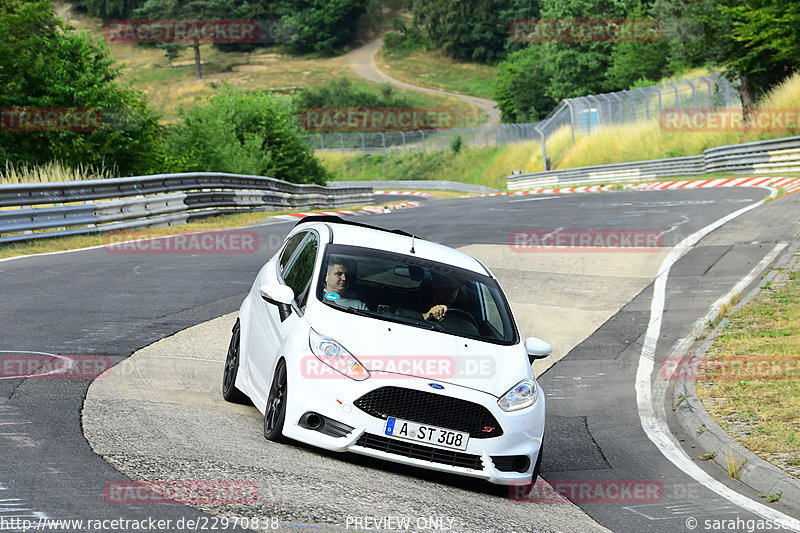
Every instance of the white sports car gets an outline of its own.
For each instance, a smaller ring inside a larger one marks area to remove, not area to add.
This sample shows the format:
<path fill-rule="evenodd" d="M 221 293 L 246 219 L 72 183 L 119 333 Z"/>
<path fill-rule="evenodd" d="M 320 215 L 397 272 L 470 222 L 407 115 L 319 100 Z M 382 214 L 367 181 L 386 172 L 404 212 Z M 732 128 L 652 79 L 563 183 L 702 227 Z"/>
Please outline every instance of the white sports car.
<path fill-rule="evenodd" d="M 225 364 L 222 393 L 226 401 L 251 402 L 264 414 L 264 436 L 270 440 L 292 439 L 334 451 L 348 451 L 405 464 L 484 479 L 496 484 L 525 485 L 536 481 L 541 461 L 545 416 L 545 396 L 532 374 L 530 363 L 551 353 L 550 344 L 535 338 L 522 340 L 505 296 L 491 272 L 474 257 L 398 230 L 387 230 L 329 216 L 312 216 L 301 220 L 288 235 L 279 252 L 264 265 L 239 310 Z"/>

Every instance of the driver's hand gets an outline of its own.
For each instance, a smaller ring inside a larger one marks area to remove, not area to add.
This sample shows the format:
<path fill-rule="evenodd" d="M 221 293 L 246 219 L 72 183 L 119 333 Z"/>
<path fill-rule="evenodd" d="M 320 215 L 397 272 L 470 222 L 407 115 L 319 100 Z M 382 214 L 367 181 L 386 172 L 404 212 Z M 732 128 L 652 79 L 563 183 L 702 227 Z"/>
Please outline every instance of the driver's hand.
<path fill-rule="evenodd" d="M 446 305 L 434 305 L 428 312 L 423 315 L 423 318 L 427 320 L 430 316 L 437 320 L 441 320 L 446 314 L 448 309 Z"/>

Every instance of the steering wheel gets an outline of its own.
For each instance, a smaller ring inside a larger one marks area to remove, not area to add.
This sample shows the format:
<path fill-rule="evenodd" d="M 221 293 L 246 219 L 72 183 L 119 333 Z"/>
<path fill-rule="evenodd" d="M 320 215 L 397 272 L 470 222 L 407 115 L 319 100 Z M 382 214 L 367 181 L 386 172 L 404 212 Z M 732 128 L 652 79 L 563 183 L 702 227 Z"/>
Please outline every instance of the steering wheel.
<path fill-rule="evenodd" d="M 467 321 L 477 328 L 477 323 L 474 317 L 469 313 L 461 309 L 453 308 L 448 308 L 448 309 L 445 315 L 442 319 L 443 321 L 449 317 L 460 319 Z"/>

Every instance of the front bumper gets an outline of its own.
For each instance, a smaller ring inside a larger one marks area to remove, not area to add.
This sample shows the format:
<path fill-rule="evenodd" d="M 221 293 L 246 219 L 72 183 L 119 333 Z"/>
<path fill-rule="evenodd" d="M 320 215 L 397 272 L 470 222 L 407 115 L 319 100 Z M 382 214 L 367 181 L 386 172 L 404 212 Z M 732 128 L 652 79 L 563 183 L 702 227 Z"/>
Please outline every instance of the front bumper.
<path fill-rule="evenodd" d="M 351 452 L 418 467 L 483 479 L 496 484 L 517 484 L 529 481 L 541 446 L 544 431 L 545 409 L 544 394 L 540 387 L 538 401 L 531 407 L 514 412 L 505 412 L 496 403 L 497 397 L 466 387 L 446 383 L 442 392 L 432 390 L 428 385 L 437 381 L 386 374 L 375 374 L 369 379 L 358 382 L 345 377 L 313 378 L 302 376 L 297 366 L 287 361 L 289 389 L 284 435 L 289 438 L 332 451 Z M 421 444 L 384 435 L 386 419 L 368 414 L 354 405 L 357 399 L 380 387 L 399 387 L 429 393 L 433 392 L 484 406 L 496 418 L 504 433 L 496 438 L 470 438 L 466 450 L 460 451 L 427 444 Z M 310 412 L 354 428 L 343 436 L 334 436 L 308 427 L 303 420 Z M 496 461 L 509 456 L 524 456 L 529 458 L 526 471 L 509 471 L 507 460 Z"/>

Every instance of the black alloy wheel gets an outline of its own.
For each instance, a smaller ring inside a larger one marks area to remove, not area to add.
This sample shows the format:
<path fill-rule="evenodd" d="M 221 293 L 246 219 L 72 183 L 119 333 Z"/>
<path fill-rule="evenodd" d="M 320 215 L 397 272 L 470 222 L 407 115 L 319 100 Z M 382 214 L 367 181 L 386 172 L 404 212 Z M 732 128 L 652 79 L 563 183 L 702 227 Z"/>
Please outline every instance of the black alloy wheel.
<path fill-rule="evenodd" d="M 282 431 L 285 422 L 287 394 L 288 388 L 286 366 L 285 360 L 281 359 L 276 368 L 265 410 L 264 429 L 264 435 L 267 440 L 278 442 L 284 440 Z"/>
<path fill-rule="evenodd" d="M 232 330 L 232 335 L 225 362 L 224 369 L 222 387 L 222 395 L 227 402 L 245 404 L 250 402 L 246 395 L 236 388 L 235 382 L 238 371 L 240 356 L 240 323 L 238 318 Z"/>

